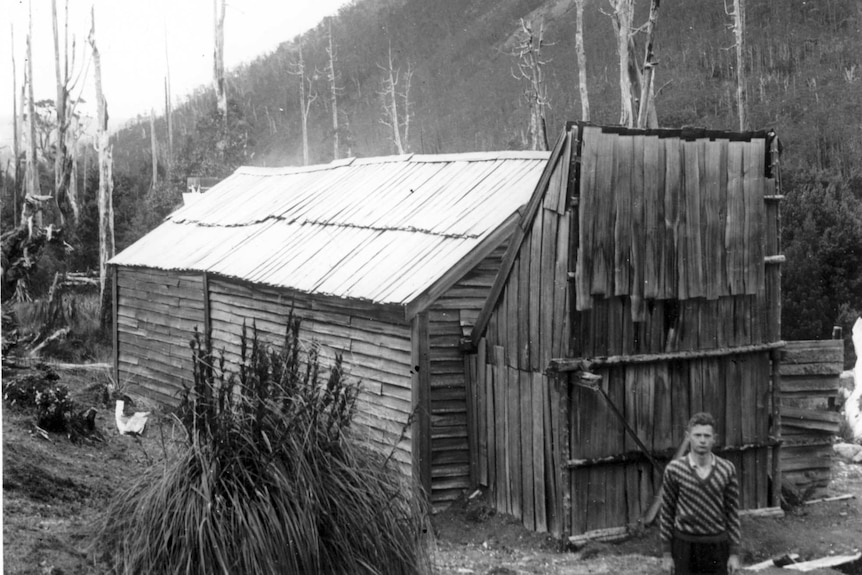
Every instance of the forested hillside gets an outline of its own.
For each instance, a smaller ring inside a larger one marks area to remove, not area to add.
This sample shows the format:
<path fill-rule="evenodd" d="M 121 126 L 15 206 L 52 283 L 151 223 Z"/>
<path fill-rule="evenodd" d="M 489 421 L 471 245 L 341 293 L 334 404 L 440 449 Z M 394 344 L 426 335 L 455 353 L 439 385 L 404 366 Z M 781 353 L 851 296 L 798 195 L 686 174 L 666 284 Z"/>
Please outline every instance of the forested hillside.
<path fill-rule="evenodd" d="M 527 148 L 528 109 L 523 98 L 524 84 L 513 75 L 520 18 L 544 27 L 544 69 L 549 105 L 545 120 L 552 140 L 567 120 L 581 120 L 575 40 L 575 0 L 357 0 L 301 38 L 288 39 L 273 53 L 228 73 L 230 141 L 219 146 L 213 87 L 203 87 L 172 112 L 174 149 L 169 182 L 164 181 L 167 157 L 158 158 L 162 182 L 153 189 L 149 117 L 115 134 L 114 162 L 118 248 L 124 247 L 154 225 L 177 204 L 188 176 L 225 176 L 240 164 L 276 166 L 302 164 L 300 79 L 295 73 L 301 44 L 306 70 L 312 72 L 311 94 L 318 93 L 306 109 L 310 163 L 330 162 L 335 156 L 328 76 L 330 31 L 336 54 L 339 157 L 396 154 L 381 98 L 390 53 L 403 91 L 410 68 L 410 91 L 397 105 L 409 104 L 409 132 L 404 139 L 404 152 L 434 153 Z M 790 338 L 827 336 L 833 324 L 853 318 L 862 305 L 862 41 L 862 4 L 857 0 L 747 0 L 746 67 L 750 129 L 775 128 L 783 144 L 784 206 L 784 249 L 789 259 L 785 272 L 784 336 Z M 734 41 L 725 2 L 717 0 L 662 2 L 656 32 L 656 109 L 660 127 L 698 126 L 717 129 L 737 129 Z M 603 124 L 619 123 L 620 93 L 616 40 L 607 0 L 585 0 L 584 30 L 591 122 Z M 164 154 L 167 122 L 163 116 L 156 120 L 156 137 Z M 635 27 L 646 22 L 649 1 L 637 0 Z M 642 60 L 644 34 L 634 37 Z M 86 248 L 76 265 L 89 264 Z"/>

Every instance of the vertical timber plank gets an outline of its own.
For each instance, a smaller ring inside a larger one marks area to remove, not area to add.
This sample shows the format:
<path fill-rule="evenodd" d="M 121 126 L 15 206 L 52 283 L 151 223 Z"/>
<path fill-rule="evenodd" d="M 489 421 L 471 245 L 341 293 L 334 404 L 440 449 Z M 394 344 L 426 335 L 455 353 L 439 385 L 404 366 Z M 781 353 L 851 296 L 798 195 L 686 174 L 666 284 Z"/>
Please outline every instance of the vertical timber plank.
<path fill-rule="evenodd" d="M 521 479 L 523 498 L 522 510 L 523 514 L 523 523 L 526 528 L 532 530 L 536 529 L 534 502 L 533 446 L 533 423 L 534 415 L 531 372 L 519 371 L 519 384 L 521 419 L 521 449 L 522 453 L 521 464 Z"/>
<path fill-rule="evenodd" d="M 518 369 L 507 367 L 507 429 L 508 439 L 507 446 L 510 490 L 511 514 L 517 518 L 522 519 L 521 445 L 521 441 L 520 400 L 519 394 L 520 390 Z"/>
<path fill-rule="evenodd" d="M 532 373 L 533 423 L 533 458 L 534 488 L 534 507 L 536 518 L 536 530 L 540 532 L 547 532 L 548 526 L 547 522 L 546 501 L 544 474 L 545 470 L 543 436 L 544 423 L 543 390 L 543 378 L 541 373 Z"/>
<path fill-rule="evenodd" d="M 478 399 L 476 409 L 477 413 L 478 445 L 478 463 L 479 483 L 488 487 L 488 424 L 492 421 L 487 418 L 488 412 L 487 379 L 487 364 L 486 340 L 483 336 L 479 341 L 477 348 L 477 364 L 476 368 L 477 376 L 476 388 Z"/>
<path fill-rule="evenodd" d="M 544 216 L 545 210 L 539 209 L 536 214 L 536 218 L 533 224 L 531 232 L 531 248 L 529 260 L 530 277 L 529 328 L 530 362 L 530 371 L 540 371 L 546 366 L 541 364 L 542 358 L 540 335 L 541 329 L 541 307 L 540 303 L 542 278 L 542 236 L 545 225 Z"/>

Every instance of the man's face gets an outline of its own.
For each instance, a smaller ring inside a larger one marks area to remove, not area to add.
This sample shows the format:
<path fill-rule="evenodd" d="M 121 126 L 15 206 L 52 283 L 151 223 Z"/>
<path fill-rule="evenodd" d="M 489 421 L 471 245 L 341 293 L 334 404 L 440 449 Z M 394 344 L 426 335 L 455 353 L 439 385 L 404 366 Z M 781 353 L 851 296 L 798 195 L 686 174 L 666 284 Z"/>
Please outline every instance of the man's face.
<path fill-rule="evenodd" d="M 712 425 L 694 425 L 688 432 L 691 448 L 694 453 L 703 454 L 711 452 L 716 441 L 716 437 Z"/>

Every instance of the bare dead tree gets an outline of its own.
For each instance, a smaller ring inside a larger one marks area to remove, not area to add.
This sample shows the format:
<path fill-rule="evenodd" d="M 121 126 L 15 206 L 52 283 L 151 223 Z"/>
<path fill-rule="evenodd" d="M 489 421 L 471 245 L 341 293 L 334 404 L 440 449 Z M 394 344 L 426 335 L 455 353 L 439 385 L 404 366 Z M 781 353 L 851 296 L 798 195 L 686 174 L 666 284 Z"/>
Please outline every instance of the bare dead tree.
<path fill-rule="evenodd" d="M 26 195 L 30 201 L 25 201 L 22 212 L 22 222 L 27 220 L 29 213 L 28 206 L 32 206 L 35 199 L 40 196 L 38 161 L 36 149 L 36 116 L 33 83 L 32 38 L 32 9 L 30 5 L 29 16 L 29 27 L 26 42 L 27 64 L 25 68 L 25 84 L 27 88 L 27 109 L 28 139 L 26 153 Z M 42 226 L 42 215 L 41 210 L 35 210 L 34 221 L 38 228 Z"/>
<path fill-rule="evenodd" d="M 738 125 L 740 131 L 744 131 L 747 127 L 748 123 L 747 112 L 747 94 L 745 70 L 745 0 L 733 0 L 734 7 L 732 12 L 728 12 L 726 4 L 725 9 L 732 18 L 733 22 L 732 26 L 735 38 L 737 82 L 736 96 L 739 122 Z"/>
<path fill-rule="evenodd" d="M 288 72 L 298 78 L 301 119 L 302 145 L 303 151 L 303 164 L 308 166 L 310 159 L 310 153 L 308 139 L 308 120 L 310 113 L 311 106 L 318 97 L 316 86 L 317 70 L 310 73 L 306 70 L 302 46 L 302 40 L 300 36 L 298 47 L 298 53 L 295 60 L 289 64 Z"/>
<path fill-rule="evenodd" d="M 169 61 L 170 63 L 167 35 L 165 33 L 165 63 L 166 67 L 165 84 L 165 107 L 166 129 L 167 130 L 166 141 L 167 148 L 165 152 L 165 159 L 166 181 L 170 183 L 172 172 L 173 145 L 172 103 L 171 99 L 170 68 Z"/>
<path fill-rule="evenodd" d="M 56 128 L 54 177 L 55 181 L 54 192 L 54 203 L 58 204 L 65 186 L 64 178 L 67 152 L 66 147 L 66 117 L 68 93 L 67 89 L 68 73 L 68 57 L 64 53 L 65 71 L 61 69 L 57 11 L 57 0 L 51 0 L 55 64 L 56 86 L 56 97 L 55 106 L 57 122 Z M 68 17 L 67 19 L 63 51 L 67 51 L 68 45 L 65 41 L 68 35 Z M 62 212 L 58 211 L 62 222 Z M 66 7 L 68 16 L 68 3 Z"/>
<path fill-rule="evenodd" d="M 519 33 L 518 44 L 512 55 L 517 57 L 517 72 L 512 72 L 514 78 L 525 82 L 524 97 L 528 104 L 530 111 L 529 131 L 530 137 L 530 149 L 535 150 L 548 150 L 547 135 L 545 129 L 545 111 L 548 105 L 547 89 L 543 73 L 543 66 L 549 63 L 542 56 L 544 26 L 541 21 L 537 32 L 533 29 L 532 23 L 522 20 L 520 22 L 521 28 Z"/>
<path fill-rule="evenodd" d="M 403 88 L 400 94 L 403 106 L 402 122 L 403 130 L 403 134 L 402 141 L 406 150 L 410 149 L 409 143 L 410 127 L 411 118 L 413 117 L 410 94 L 414 69 L 412 63 L 408 60 L 406 65 L 406 69 L 403 78 Z"/>
<path fill-rule="evenodd" d="M 612 19 L 617 36 L 617 48 L 619 60 L 619 74 L 621 105 L 620 110 L 620 124 L 629 127 L 634 127 L 634 109 L 632 101 L 632 82 L 629 74 L 631 33 L 633 16 L 633 0 L 608 0 L 613 10 Z"/>
<path fill-rule="evenodd" d="M 328 21 L 328 44 L 327 53 L 329 58 L 328 75 L 330 86 L 330 98 L 332 125 L 333 143 L 333 160 L 339 159 L 340 144 L 339 140 L 338 103 L 338 96 L 341 90 L 338 84 L 338 74 L 335 66 L 337 61 L 336 48 L 332 33 L 332 18 L 330 17 Z"/>
<path fill-rule="evenodd" d="M 223 118 L 225 134 L 227 133 L 227 105 L 226 88 L 224 70 L 224 33 L 225 11 L 226 0 L 213 0 L 214 14 L 214 35 L 215 39 L 214 56 L 214 84 L 216 95 L 218 109 L 222 114 Z"/>
<path fill-rule="evenodd" d="M 13 165 L 12 169 L 13 189 L 12 197 L 13 205 L 13 224 L 17 226 L 18 220 L 18 205 L 20 181 L 19 180 L 19 133 L 18 96 L 16 62 L 14 54 L 14 25 L 10 24 L 10 29 L 11 47 L 10 52 L 12 68 L 13 115 Z"/>
<path fill-rule="evenodd" d="M 381 100 L 383 112 L 380 122 L 390 130 L 392 141 L 398 154 L 404 154 L 409 147 L 402 131 L 405 127 L 409 129 L 409 110 L 400 115 L 398 102 L 401 98 L 403 107 L 405 102 L 409 102 L 409 78 L 402 78 L 400 67 L 396 66 L 393 60 L 390 40 L 388 50 L 387 60 L 385 65 L 378 64 L 378 68 L 383 72 L 382 83 L 382 88 L 377 92 Z M 412 66 L 408 65 L 408 71 L 406 76 L 412 76 Z M 401 84 L 402 89 L 398 91 Z"/>
<path fill-rule="evenodd" d="M 575 40 L 578 63 L 579 85 L 579 89 L 582 112 L 582 121 L 590 122 L 590 109 L 587 82 L 586 57 L 583 38 L 583 18 L 584 0 L 576 0 L 576 25 Z"/>
<path fill-rule="evenodd" d="M 152 189 L 156 189 L 158 182 L 158 147 L 155 126 L 155 110 L 151 108 L 150 121 L 151 150 L 152 160 L 152 172 L 151 185 Z"/>
<path fill-rule="evenodd" d="M 99 258 L 100 298 L 104 312 L 107 280 L 107 262 L 115 253 L 114 228 L 114 218 L 112 200 L 113 185 L 112 174 L 112 147 L 109 140 L 107 103 L 102 88 L 100 54 L 96 44 L 94 8 L 91 8 L 91 28 L 88 39 L 91 46 L 94 66 L 97 109 L 97 129 L 96 148 L 99 158 L 99 191 L 98 198 L 100 251 Z"/>
<path fill-rule="evenodd" d="M 654 52 L 654 41 L 660 0 L 651 0 L 649 19 L 646 25 L 647 35 L 644 59 L 637 124 L 639 128 L 658 128 L 657 116 L 654 103 L 654 87 L 655 69 L 658 64 Z"/>
<path fill-rule="evenodd" d="M 73 38 L 71 65 L 69 54 L 69 36 L 68 23 L 69 19 L 68 0 L 65 4 L 63 49 L 60 48 L 56 0 L 52 0 L 52 17 L 55 58 L 56 92 L 55 109 L 56 113 L 54 171 L 54 202 L 60 221 L 63 222 L 63 212 L 58 209 L 60 204 L 68 204 L 72 212 L 73 222 L 78 223 L 80 210 L 77 195 L 77 188 L 71 185 L 74 159 L 78 134 L 70 131 L 77 101 L 70 96 L 78 80 L 87 72 L 83 67 L 76 81 L 72 79 L 72 71 L 75 67 L 75 43 Z"/>

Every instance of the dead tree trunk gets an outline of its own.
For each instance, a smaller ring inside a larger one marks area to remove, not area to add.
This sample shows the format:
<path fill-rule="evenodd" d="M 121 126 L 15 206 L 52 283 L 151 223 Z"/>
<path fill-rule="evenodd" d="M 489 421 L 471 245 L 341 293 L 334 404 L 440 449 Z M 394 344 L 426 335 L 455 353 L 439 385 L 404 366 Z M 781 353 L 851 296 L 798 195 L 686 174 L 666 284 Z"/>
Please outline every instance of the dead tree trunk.
<path fill-rule="evenodd" d="M 214 84 L 216 95 L 218 109 L 222 114 L 224 134 L 227 134 L 227 106 L 226 89 L 224 73 L 224 34 L 225 6 L 226 0 L 213 0 L 214 12 L 214 31 L 215 37 L 214 60 Z"/>
<path fill-rule="evenodd" d="M 55 160 L 54 169 L 54 179 L 53 202 L 57 207 L 57 212 L 62 223 L 62 213 L 58 208 L 67 186 L 65 178 L 67 173 L 66 168 L 66 159 L 67 155 L 66 138 L 67 122 L 66 118 L 68 93 L 67 87 L 68 75 L 67 45 L 64 41 L 65 71 L 61 67 L 61 60 L 58 28 L 57 7 L 57 0 L 52 0 L 51 4 L 52 14 L 56 85 L 56 97 L 55 106 L 57 115 Z M 68 34 L 67 28 L 65 40 Z"/>
<path fill-rule="evenodd" d="M 736 94 L 739 124 L 738 125 L 740 131 L 745 131 L 748 122 L 747 115 L 747 96 L 745 70 L 745 48 L 744 44 L 745 24 L 745 0 L 734 0 L 733 24 L 735 39 L 736 56 L 737 78 L 737 89 Z"/>
<path fill-rule="evenodd" d="M 166 181 L 170 184 L 172 175 L 173 145 L 172 110 L 170 77 L 169 54 L 167 39 L 167 35 L 165 35 L 165 59 L 166 65 L 165 88 L 165 113 L 167 134 L 166 139 L 167 149 L 165 155 L 165 159 Z"/>
<path fill-rule="evenodd" d="M 619 61 L 619 75 L 621 104 L 620 109 L 620 124 L 629 127 L 633 127 L 634 123 L 632 99 L 632 84 L 629 74 L 630 59 L 629 58 L 630 48 L 629 44 L 630 40 L 633 8 L 633 0 L 609 0 L 614 11 L 612 15 L 617 35 L 617 45 Z"/>
<path fill-rule="evenodd" d="M 513 55 L 518 58 L 517 68 L 519 72 L 514 77 L 525 82 L 524 96 L 528 104 L 530 111 L 529 131 L 530 135 L 530 149 L 535 150 L 548 150 L 547 137 L 545 131 L 545 109 L 547 105 L 547 90 L 544 79 L 543 66 L 547 63 L 542 60 L 543 30 L 543 24 L 539 25 L 538 35 L 534 31 L 531 23 L 520 20 L 521 27 L 519 43 Z"/>
<path fill-rule="evenodd" d="M 157 186 L 158 182 L 158 148 L 155 127 L 155 113 L 154 109 L 151 109 L 150 122 L 151 144 L 152 166 L 152 172 L 151 187 L 154 191 Z"/>
<path fill-rule="evenodd" d="M 34 205 L 37 201 L 36 199 L 40 194 L 39 172 L 36 145 L 36 133 L 35 106 L 33 82 L 32 47 L 32 9 L 30 9 L 29 22 L 29 29 L 26 42 L 27 62 L 25 69 L 25 83 L 27 87 L 27 109 L 28 139 L 26 153 L 26 196 L 29 201 L 25 201 L 22 211 L 22 222 L 30 215 L 28 206 Z M 42 227 L 42 209 L 37 209 L 33 215 L 36 227 Z"/>
<path fill-rule="evenodd" d="M 579 89 L 582 112 L 582 120 L 586 122 L 590 122 L 590 110 L 587 81 L 586 58 L 583 37 L 583 18 L 584 0 L 576 0 L 576 26 L 575 41 L 578 61 Z"/>
<path fill-rule="evenodd" d="M 18 206 L 20 182 L 19 175 L 19 131 L 18 98 L 16 61 L 14 55 L 14 26 L 10 23 L 11 41 L 11 47 L 10 52 L 12 67 L 13 114 L 13 166 L 12 170 L 13 186 L 12 194 L 13 210 L 13 225 L 18 225 Z"/>
<path fill-rule="evenodd" d="M 404 82 L 401 97 L 403 104 L 402 124 L 403 128 L 403 135 L 402 142 L 404 145 L 405 149 L 409 150 L 409 139 L 410 121 L 413 114 L 411 109 L 410 94 L 412 78 L 414 71 L 413 66 L 408 59 L 406 71 L 403 78 Z"/>
<path fill-rule="evenodd" d="M 640 128 L 658 128 L 657 116 L 654 104 L 654 77 L 657 64 L 654 53 L 654 37 L 660 0 L 652 0 L 650 8 L 649 20 L 647 26 L 647 36 L 643 68 L 637 126 Z"/>
<path fill-rule="evenodd" d="M 395 67 L 393 62 L 390 41 L 389 43 L 387 65 L 385 66 L 377 65 L 384 73 L 382 90 L 378 93 L 381 98 L 384 113 L 381 122 L 391 130 L 392 138 L 397 154 L 401 155 L 405 153 L 405 147 L 402 140 L 401 129 L 401 122 L 399 118 L 397 89 L 399 81 L 400 69 Z"/>
<path fill-rule="evenodd" d="M 335 67 L 336 57 L 336 49 L 332 34 L 332 17 L 328 22 L 328 46 L 327 53 L 329 57 L 329 65 L 330 97 L 332 123 L 333 145 L 333 160 L 339 159 L 339 136 L 338 111 L 338 94 L 337 75 Z"/>
<path fill-rule="evenodd" d="M 308 166 L 310 159 L 310 153 L 308 139 L 308 120 L 310 113 L 311 106 L 318 96 L 315 88 L 313 75 L 307 75 L 303 55 L 302 42 L 300 37 L 297 59 L 289 69 L 289 73 L 298 77 L 299 83 L 299 93 L 301 121 L 303 164 Z"/>
<path fill-rule="evenodd" d="M 100 251 L 99 256 L 100 299 L 103 310 L 105 306 L 107 278 L 107 262 L 115 253 L 114 236 L 114 219 L 112 201 L 113 182 L 112 177 L 112 149 L 109 141 L 107 104 L 102 89 L 100 57 L 95 38 L 95 20 L 93 7 L 91 11 L 91 27 L 89 39 L 93 55 L 97 108 L 97 130 L 96 147 L 99 158 L 99 191 L 98 198 Z"/>

